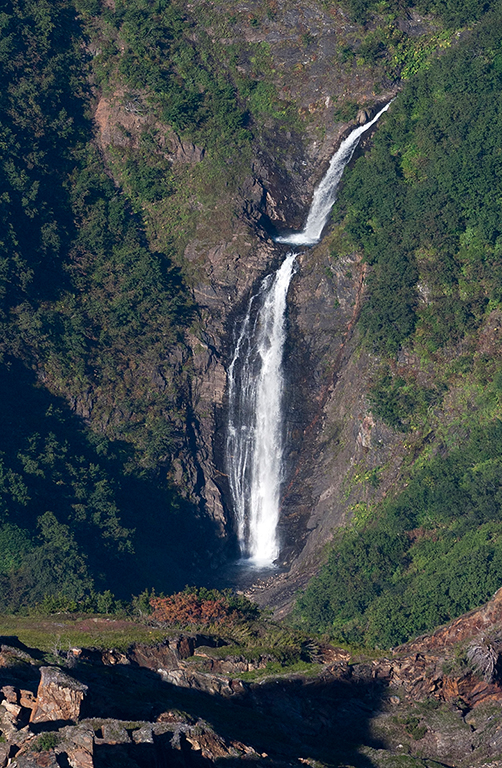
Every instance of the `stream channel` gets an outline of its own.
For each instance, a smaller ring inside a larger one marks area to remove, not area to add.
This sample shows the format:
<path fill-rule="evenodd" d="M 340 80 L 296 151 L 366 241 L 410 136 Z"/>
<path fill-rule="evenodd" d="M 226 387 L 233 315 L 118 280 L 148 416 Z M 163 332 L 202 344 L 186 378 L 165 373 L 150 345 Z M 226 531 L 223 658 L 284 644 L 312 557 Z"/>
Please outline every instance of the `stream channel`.
<path fill-rule="evenodd" d="M 332 158 L 325 176 L 315 190 L 304 228 L 299 232 L 284 233 L 274 239 L 278 243 L 292 246 L 278 270 L 266 276 L 261 283 L 258 290 L 249 300 L 245 316 L 236 326 L 234 333 L 234 352 L 228 371 L 228 418 L 226 444 L 226 463 L 241 557 L 237 564 L 240 574 L 239 582 L 253 580 L 277 570 L 281 546 L 277 533 L 280 511 L 281 490 L 284 480 L 283 358 L 286 334 L 287 294 L 297 267 L 296 259 L 302 248 L 312 246 L 320 241 L 332 209 L 343 172 L 353 155 L 363 134 L 370 129 L 390 106 L 390 101 L 368 122 L 355 128 L 342 142 Z"/>

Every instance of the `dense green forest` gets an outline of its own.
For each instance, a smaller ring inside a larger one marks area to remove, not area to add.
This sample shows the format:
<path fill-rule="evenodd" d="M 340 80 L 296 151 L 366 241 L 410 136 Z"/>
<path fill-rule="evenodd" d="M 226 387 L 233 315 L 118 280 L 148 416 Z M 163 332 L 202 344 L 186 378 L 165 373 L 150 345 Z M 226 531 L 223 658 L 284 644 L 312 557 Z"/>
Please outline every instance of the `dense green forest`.
<path fill-rule="evenodd" d="M 0 606 L 13 608 L 42 601 L 45 595 L 58 595 L 76 601 L 86 594 L 111 588 L 123 596 L 145 585 L 182 586 L 186 577 L 179 574 L 176 538 L 186 535 L 196 509 L 178 496 L 168 480 L 170 457 L 179 447 L 186 420 L 185 390 L 188 384 L 182 364 L 169 361 L 170 348 L 179 353 L 183 330 L 194 318 L 193 302 L 170 252 L 153 252 L 128 200 L 107 174 L 95 146 L 91 119 L 90 64 L 85 50 L 83 22 L 70 2 L 19 1 L 5 4 L 0 19 L 2 34 L 0 53 L 3 81 L 1 99 L 1 331 L 2 451 L 1 455 Z M 68 409 L 68 401 L 82 404 L 93 430 Z"/>
<path fill-rule="evenodd" d="M 372 267 L 361 323 L 365 345 L 382 359 L 370 396 L 372 412 L 394 429 L 414 436 L 418 458 L 401 481 L 401 488 L 357 517 L 352 527 L 336 536 L 325 567 L 299 601 L 298 613 L 304 623 L 343 641 L 389 647 L 435 627 L 487 600 L 502 583 L 501 502 L 502 498 L 500 397 L 502 381 L 502 362 L 498 345 L 483 351 L 478 342 L 475 329 L 487 322 L 497 329 L 502 299 L 502 227 L 500 191 L 502 187 L 502 8 L 494 7 L 466 38 L 409 81 L 376 135 L 370 152 L 358 160 L 343 187 L 335 216 Z M 428 372 L 426 380 L 399 367 L 396 354 L 404 347 Z"/>
<path fill-rule="evenodd" d="M 344 187 L 338 215 L 345 216 L 345 227 L 372 267 L 370 299 L 364 310 L 363 325 L 374 348 L 380 352 L 395 352 L 415 331 L 429 352 L 460 338 L 481 320 L 486 310 L 499 306 L 501 277 L 500 252 L 501 246 L 500 205 L 497 193 L 502 179 L 502 161 L 499 155 L 501 68 L 501 40 L 498 31 L 500 12 L 494 11 L 479 29 L 472 33 L 467 41 L 441 56 L 428 70 L 418 73 L 400 95 L 381 131 L 376 132 L 372 154 L 357 164 Z M 420 277 L 427 286 L 428 301 L 418 309 L 417 283 Z"/>
<path fill-rule="evenodd" d="M 435 627 L 486 601 L 502 584 L 502 526 L 500 515 L 502 492 L 501 474 L 502 423 L 498 420 L 493 425 L 472 429 L 464 446 L 451 450 L 447 456 L 438 455 L 412 473 L 406 490 L 382 505 L 375 521 L 361 529 L 356 528 L 340 533 L 321 575 L 312 581 L 299 603 L 300 614 L 313 629 L 328 632 L 339 641 L 389 647 Z"/>

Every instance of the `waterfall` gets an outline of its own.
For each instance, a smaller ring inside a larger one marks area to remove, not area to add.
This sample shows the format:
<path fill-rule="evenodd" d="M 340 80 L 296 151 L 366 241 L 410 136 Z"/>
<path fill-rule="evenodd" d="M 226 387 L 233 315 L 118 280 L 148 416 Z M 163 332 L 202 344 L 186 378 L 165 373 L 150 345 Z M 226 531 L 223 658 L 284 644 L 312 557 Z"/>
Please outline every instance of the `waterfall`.
<path fill-rule="evenodd" d="M 263 280 L 256 294 L 252 296 L 235 341 L 234 353 L 228 372 L 229 414 L 226 447 L 227 470 L 237 524 L 237 530 L 242 557 L 257 566 L 271 566 L 279 553 L 276 529 L 279 518 L 280 492 L 283 473 L 283 426 L 282 407 L 283 377 L 282 362 L 285 337 L 285 322 L 287 293 L 295 268 L 296 253 L 289 253 L 279 269 Z M 336 197 L 336 191 L 344 169 L 351 158 L 363 133 L 369 129 L 390 106 L 390 101 L 370 122 L 354 129 L 333 156 L 326 174 L 314 193 L 312 203 L 303 232 L 277 237 L 276 242 L 296 245 L 313 245 L 319 241 Z"/>
<path fill-rule="evenodd" d="M 278 555 L 276 531 L 279 514 L 280 487 L 282 478 L 282 397 L 283 383 L 282 362 L 285 333 L 286 296 L 294 271 L 296 254 L 290 252 L 277 272 L 266 277 L 255 295 L 251 298 L 237 341 L 233 358 L 228 372 L 229 390 L 229 423 L 227 439 L 227 457 L 230 486 L 236 514 L 239 540 L 243 556 L 248 557 L 255 565 L 271 565 Z"/>
<path fill-rule="evenodd" d="M 294 245 L 312 245 L 318 242 L 328 219 L 331 209 L 336 199 L 336 192 L 345 167 L 351 159 L 362 135 L 374 125 L 380 117 L 389 107 L 392 102 L 389 102 L 367 123 L 354 129 L 342 143 L 332 158 L 327 172 L 314 193 L 312 202 L 304 229 L 300 232 L 285 235 L 276 238 L 276 242 Z"/>

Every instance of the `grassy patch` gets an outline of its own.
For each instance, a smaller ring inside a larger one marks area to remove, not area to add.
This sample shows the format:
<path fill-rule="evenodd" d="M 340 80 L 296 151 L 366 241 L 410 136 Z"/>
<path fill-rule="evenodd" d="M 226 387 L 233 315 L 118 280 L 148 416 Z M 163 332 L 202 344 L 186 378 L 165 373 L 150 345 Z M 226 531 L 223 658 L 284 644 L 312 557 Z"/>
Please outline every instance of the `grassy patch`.
<path fill-rule="evenodd" d="M 124 651 L 133 643 L 158 643 L 165 639 L 166 631 L 153 628 L 139 622 L 106 618 L 102 616 L 69 617 L 64 615 L 55 617 L 30 617 L 4 615 L 0 616 L 0 632 L 7 645 L 10 637 L 16 637 L 29 648 L 35 648 L 51 654 L 66 651 L 72 647 L 96 648 L 102 650 L 113 648 Z"/>
<path fill-rule="evenodd" d="M 291 674 L 300 673 L 307 676 L 311 675 L 315 675 L 319 672 L 320 664 L 311 663 L 300 660 L 292 663 L 268 662 L 263 669 L 251 670 L 240 674 L 236 676 L 245 681 L 256 681 L 271 676 L 285 676 Z"/>

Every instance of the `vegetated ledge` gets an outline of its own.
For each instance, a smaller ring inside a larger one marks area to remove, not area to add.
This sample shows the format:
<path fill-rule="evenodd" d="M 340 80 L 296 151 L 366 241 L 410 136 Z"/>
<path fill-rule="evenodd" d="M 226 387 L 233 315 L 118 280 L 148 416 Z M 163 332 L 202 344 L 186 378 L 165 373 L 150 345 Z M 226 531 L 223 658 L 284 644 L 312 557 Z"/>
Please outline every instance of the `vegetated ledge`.
<path fill-rule="evenodd" d="M 499 727 L 502 696 L 502 589 L 489 603 L 429 635 L 374 658 L 311 640 L 312 674 L 291 673 L 250 682 L 241 679 L 246 668 L 266 671 L 267 659 L 261 654 L 249 659 L 214 634 L 189 633 L 166 636 L 162 643 L 135 643 L 126 651 L 73 649 L 52 659 L 50 667 L 41 652 L 28 649 L 12 637 L 1 646 L 0 767 L 68 766 L 86 768 L 105 766 L 207 766 L 223 759 L 230 765 L 245 758 L 271 765 L 342 765 L 374 767 L 455 765 L 459 768 L 496 767 L 502 748 L 502 734 Z"/>

